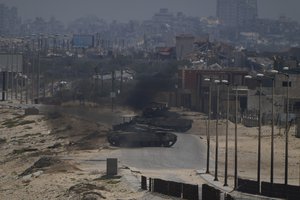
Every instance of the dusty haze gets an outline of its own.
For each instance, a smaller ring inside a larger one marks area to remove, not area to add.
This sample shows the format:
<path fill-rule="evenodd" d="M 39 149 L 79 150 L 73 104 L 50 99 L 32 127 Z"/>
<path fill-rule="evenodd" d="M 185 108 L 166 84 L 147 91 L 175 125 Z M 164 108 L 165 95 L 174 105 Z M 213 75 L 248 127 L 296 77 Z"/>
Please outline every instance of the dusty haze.
<path fill-rule="evenodd" d="M 173 12 L 181 11 L 190 16 L 215 16 L 216 10 L 216 0 L 0 0 L 0 3 L 4 3 L 10 6 L 18 6 L 20 16 L 24 19 L 33 18 L 37 16 L 48 18 L 54 16 L 58 19 L 64 22 L 69 22 L 74 19 L 88 15 L 95 15 L 106 20 L 112 21 L 110 20 L 127 21 L 133 19 L 148 19 L 161 8 L 167 8 Z M 300 12 L 297 11 L 300 6 L 300 0 L 258 0 L 259 12 L 259 17 L 270 18 L 277 18 L 281 15 L 285 15 L 295 20 L 300 21 Z"/>

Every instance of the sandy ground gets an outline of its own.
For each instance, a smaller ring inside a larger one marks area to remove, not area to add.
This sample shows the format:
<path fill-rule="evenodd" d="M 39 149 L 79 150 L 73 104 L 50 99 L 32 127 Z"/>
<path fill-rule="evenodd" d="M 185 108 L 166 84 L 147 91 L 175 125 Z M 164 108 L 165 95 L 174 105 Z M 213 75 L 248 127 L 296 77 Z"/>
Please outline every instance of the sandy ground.
<path fill-rule="evenodd" d="M 125 178 L 127 175 L 134 176 L 128 169 L 119 169 L 119 176 L 106 178 L 106 157 L 112 150 L 106 141 L 106 132 L 110 127 L 110 125 L 90 122 L 67 116 L 54 112 L 48 115 L 38 115 L 24 116 L 24 109 L 10 107 L 6 105 L 1 105 L 0 114 L 0 199 L 91 199 L 146 199 L 149 194 L 132 187 Z M 87 159 L 94 157 L 92 155 L 103 156 L 103 159 L 96 162 Z"/>
<path fill-rule="evenodd" d="M 95 156 L 105 158 L 116 149 L 110 147 L 106 141 L 106 132 L 112 125 L 91 122 L 53 112 L 46 115 L 38 115 L 24 116 L 24 109 L 0 105 L 0 193 L 1 199 L 129 199 L 172 199 L 167 197 L 155 194 L 150 194 L 132 187 L 125 176 L 136 176 L 139 180 L 140 173 L 133 173 L 121 165 L 119 176 L 109 178 L 105 177 L 106 169 L 105 159 L 95 162 L 91 159 Z M 243 178 L 256 179 L 257 169 L 257 128 L 248 128 L 238 124 L 238 175 Z M 295 127 L 290 129 L 289 152 L 289 184 L 299 185 L 299 158 L 300 139 L 294 137 Z M 285 138 L 283 134 L 284 130 L 276 127 L 275 138 L 275 158 L 274 181 L 283 184 L 284 170 L 284 150 Z M 271 129 L 268 125 L 262 128 L 262 135 L 261 180 L 269 181 L 270 167 L 270 135 Z M 178 110 L 183 116 L 194 120 L 193 127 L 188 133 L 197 135 L 206 141 L 206 116 L 200 113 Z M 223 182 L 224 168 L 225 136 L 225 121 L 221 120 L 219 124 L 219 180 Z M 233 187 L 234 151 L 234 124 L 229 123 L 229 185 Z M 193 170 L 174 170 L 174 174 L 189 183 L 200 184 L 204 182 Z M 215 130 L 215 121 L 211 121 L 211 159 L 214 160 Z M 144 175 L 151 177 L 158 177 L 165 172 L 145 170 Z M 211 174 L 214 173 L 213 163 L 211 163 Z"/>
<path fill-rule="evenodd" d="M 254 180 L 257 180 L 258 140 L 258 127 L 246 127 L 238 123 L 237 133 L 238 137 L 238 177 Z M 299 151 L 300 147 L 300 138 L 295 138 L 295 131 L 296 127 L 292 126 L 289 131 L 288 162 L 288 183 L 292 185 L 300 185 L 300 155 Z M 275 126 L 274 135 L 274 183 L 284 183 L 285 149 L 285 141 L 284 126 L 282 128 Z M 270 181 L 271 135 L 271 126 L 262 126 L 261 149 L 261 181 Z M 219 181 L 223 182 L 224 178 L 225 148 L 226 120 L 219 120 L 218 133 L 219 131 L 219 156 L 218 175 Z M 186 112 L 187 117 L 194 120 L 193 127 L 189 132 L 203 138 L 206 143 L 206 138 L 207 116 L 200 114 L 201 113 Z M 228 171 L 229 185 L 233 187 L 234 163 L 234 135 L 235 127 L 234 123 L 229 122 L 228 155 Z M 215 161 L 216 127 L 216 121 L 212 119 L 210 124 L 211 142 L 211 159 Z M 210 163 L 210 173 L 214 176 L 214 163 Z"/>

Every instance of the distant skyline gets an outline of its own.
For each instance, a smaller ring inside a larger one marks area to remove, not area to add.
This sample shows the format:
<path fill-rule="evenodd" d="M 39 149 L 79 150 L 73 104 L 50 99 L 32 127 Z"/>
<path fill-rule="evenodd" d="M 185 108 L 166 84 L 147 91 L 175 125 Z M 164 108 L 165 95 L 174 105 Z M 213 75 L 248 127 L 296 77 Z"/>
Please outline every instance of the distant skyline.
<path fill-rule="evenodd" d="M 78 18 L 89 15 L 94 15 L 100 18 L 110 21 L 115 20 L 124 22 L 131 20 L 139 20 L 150 19 L 153 15 L 156 12 L 161 8 L 168 8 L 170 12 L 176 13 L 180 11 L 189 16 L 203 17 L 204 16 L 216 16 L 216 0 L 0 0 L 0 3 L 3 3 L 9 6 L 16 6 L 22 19 L 32 19 L 36 17 L 42 17 L 48 19 L 53 16 L 58 19 L 66 23 Z M 300 22 L 300 14 L 299 10 L 300 4 L 300 0 L 258 0 L 258 14 L 260 18 L 278 18 L 281 14 Z"/>

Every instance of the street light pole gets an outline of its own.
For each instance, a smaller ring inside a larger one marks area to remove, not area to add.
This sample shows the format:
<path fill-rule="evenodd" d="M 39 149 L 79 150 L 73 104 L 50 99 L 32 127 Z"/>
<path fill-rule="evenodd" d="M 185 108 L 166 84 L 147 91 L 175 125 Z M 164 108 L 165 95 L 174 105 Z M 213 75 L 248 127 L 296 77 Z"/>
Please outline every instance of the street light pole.
<path fill-rule="evenodd" d="M 217 91 L 217 100 L 216 117 L 216 138 L 215 155 L 215 174 L 214 181 L 218 181 L 218 147 L 219 143 L 218 138 L 218 130 L 219 114 L 219 85 L 220 81 L 219 80 L 215 80 Z"/>
<path fill-rule="evenodd" d="M 13 100 L 13 89 L 14 91 L 13 87 L 14 89 L 13 78 L 13 74 L 14 66 L 13 68 L 14 62 L 14 55 L 13 48 L 12 46 L 11 57 L 11 67 L 10 80 L 11 83 L 10 86 L 11 91 L 10 89 L 11 94 L 10 92 L 11 96 L 11 100 Z"/>
<path fill-rule="evenodd" d="M 178 104 L 178 84 L 175 84 L 175 105 L 177 108 Z"/>
<path fill-rule="evenodd" d="M 289 81 L 289 76 L 290 75 L 286 74 L 287 80 L 287 85 L 286 96 L 287 94 L 286 99 L 287 97 L 286 102 L 286 116 L 285 133 L 286 134 L 285 141 L 286 139 L 285 144 L 286 142 L 285 147 L 285 181 L 284 183 L 287 187 L 288 183 L 288 126 L 289 110 L 289 85 L 290 79 Z"/>
<path fill-rule="evenodd" d="M 38 42 L 39 46 L 38 44 L 37 54 L 38 58 L 37 69 L 37 81 L 36 85 L 37 83 L 36 88 L 37 92 L 36 101 L 35 103 L 39 103 L 40 97 L 40 76 L 41 60 L 41 54 L 40 56 L 41 50 L 41 36 L 38 37 Z"/>
<path fill-rule="evenodd" d="M 275 82 L 274 77 L 272 77 L 272 121 L 271 138 L 271 163 L 270 176 L 270 180 L 271 184 L 273 184 L 274 170 L 274 128 L 275 122 L 274 124 L 275 119 L 273 118 L 275 118 L 274 113 L 274 104 Z"/>
<path fill-rule="evenodd" d="M 33 105 L 34 101 L 34 75 L 35 63 L 36 65 L 35 60 L 36 62 L 35 53 L 36 53 L 35 50 L 35 38 L 34 40 L 35 34 L 32 34 L 33 37 L 32 42 L 32 57 L 31 72 L 31 102 Z"/>
<path fill-rule="evenodd" d="M 234 145 L 234 189 L 235 191 L 238 187 L 238 169 L 237 171 L 238 165 L 238 159 L 237 154 L 238 150 L 237 141 L 237 129 L 238 111 L 238 91 L 248 91 L 248 89 L 244 88 L 238 88 L 238 85 L 235 85 L 235 128 Z"/>
<path fill-rule="evenodd" d="M 37 58 L 38 56 L 37 60 L 38 58 L 37 63 L 37 76 L 36 91 L 37 95 L 36 93 L 36 99 L 35 103 L 39 103 L 39 100 L 40 96 L 39 98 L 40 92 L 40 61 L 41 63 L 40 58 L 41 60 L 40 55 L 40 51 L 38 48 L 37 53 Z"/>
<path fill-rule="evenodd" d="M 288 134 L 289 124 L 288 126 L 289 120 L 289 95 L 290 79 L 289 74 L 285 73 L 279 72 L 276 70 L 271 70 L 272 73 L 276 73 L 281 74 L 285 76 L 286 76 L 287 81 L 286 98 L 286 112 L 285 129 L 285 168 L 284 179 L 284 183 L 287 187 L 288 183 Z M 287 70 L 290 68 L 286 67 L 283 67 L 283 70 Z M 273 175 L 272 173 L 271 175 Z M 274 88 L 274 85 L 273 86 Z"/>
<path fill-rule="evenodd" d="M 262 77 L 264 77 L 264 74 L 256 74 L 257 78 L 256 79 L 259 83 L 259 104 L 258 121 L 258 126 L 259 124 L 258 133 L 258 149 L 257 172 L 257 190 L 259 194 L 260 192 L 260 185 L 261 167 L 261 137 L 262 119 L 261 106 L 261 102 L 262 84 Z M 245 78 L 252 79 L 253 77 L 249 75 L 246 75 Z"/>
<path fill-rule="evenodd" d="M 209 169 L 210 159 L 210 127 L 211 111 L 211 79 L 207 78 L 203 80 L 205 81 L 209 81 L 209 90 L 208 107 L 208 114 L 207 131 L 207 152 L 206 173 L 210 173 Z"/>
<path fill-rule="evenodd" d="M 271 139 L 271 162 L 270 177 L 270 181 L 272 185 L 274 181 L 274 132 L 275 122 L 274 107 L 274 103 L 275 85 L 275 76 L 273 76 L 269 78 L 273 79 L 272 80 L 272 122 Z M 279 71 L 273 69 L 269 71 L 272 74 L 279 74 L 288 75 L 286 74 L 280 73 Z"/>
<path fill-rule="evenodd" d="M 229 125 L 228 127 L 229 119 L 229 85 L 227 80 L 222 80 L 222 84 L 223 83 L 227 85 L 227 99 L 226 116 L 226 128 L 225 145 L 225 167 L 224 182 L 224 186 L 228 186 L 227 180 L 228 176 L 228 131 Z"/>
<path fill-rule="evenodd" d="M 235 154 L 234 152 L 234 188 L 236 191 L 237 187 L 237 181 L 238 177 L 236 176 L 238 176 L 237 167 L 237 123 L 238 107 L 238 89 L 236 85 L 235 98 L 235 129 L 234 150 Z"/>
<path fill-rule="evenodd" d="M 260 178 L 261 172 L 260 174 L 261 170 L 261 136 L 262 120 L 261 105 L 261 101 L 262 85 L 262 80 L 259 80 L 259 124 L 258 141 L 258 153 L 257 170 L 257 185 L 259 193 L 260 193 Z"/>
<path fill-rule="evenodd" d="M 16 68 L 15 83 L 15 99 L 18 100 L 19 86 L 19 73 L 18 69 L 19 71 L 18 67 L 19 68 L 18 64 L 19 66 L 19 60 L 18 62 L 19 58 L 18 60 L 18 55 L 16 55 Z"/>

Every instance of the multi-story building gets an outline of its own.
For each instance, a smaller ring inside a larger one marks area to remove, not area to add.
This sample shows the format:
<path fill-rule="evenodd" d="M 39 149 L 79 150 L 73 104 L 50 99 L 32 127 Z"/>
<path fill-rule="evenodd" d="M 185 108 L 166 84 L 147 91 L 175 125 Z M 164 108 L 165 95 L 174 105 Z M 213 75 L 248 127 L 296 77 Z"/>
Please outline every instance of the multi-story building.
<path fill-rule="evenodd" d="M 245 27 L 250 25 L 254 22 L 257 17 L 257 0 L 218 0 L 217 3 L 217 16 L 221 24 L 226 26 L 235 27 Z"/>
<path fill-rule="evenodd" d="M 3 4 L 0 4 L 0 35 L 17 34 L 18 28 L 21 22 L 21 21 L 18 16 L 18 11 L 16 7 L 14 7 L 10 8 Z"/>
<path fill-rule="evenodd" d="M 241 87 L 245 86 L 245 76 L 249 72 L 245 69 L 240 69 L 219 68 L 221 65 L 213 64 L 208 69 L 196 68 L 191 68 L 183 67 L 178 70 L 178 83 L 176 91 L 176 102 L 177 106 L 181 106 L 192 109 L 207 113 L 208 111 L 208 103 L 209 89 L 211 86 L 212 94 L 212 109 L 213 113 L 216 113 L 216 84 L 214 84 L 214 80 L 228 80 L 232 88 L 237 87 Z M 226 111 L 224 110 L 226 103 L 226 87 L 224 84 L 220 89 L 220 107 L 222 107 L 221 112 L 225 113 Z M 245 110 L 247 105 L 247 96 L 245 92 L 240 92 L 239 96 L 240 108 L 241 110 Z M 235 110 L 234 109 L 234 98 L 235 97 L 231 96 L 230 102 L 231 111 Z M 212 80 L 210 81 L 205 81 L 206 77 Z M 218 69 L 212 69 L 215 65 Z"/>
<path fill-rule="evenodd" d="M 161 23 L 168 23 L 172 22 L 174 18 L 173 14 L 169 12 L 167 8 L 161 8 L 158 13 L 155 13 L 153 17 L 153 20 L 156 21 L 160 22 Z"/>

